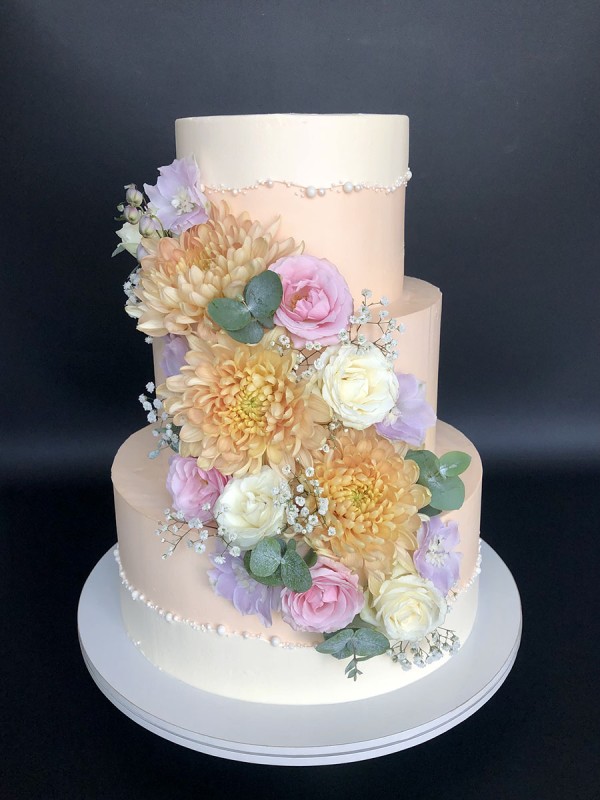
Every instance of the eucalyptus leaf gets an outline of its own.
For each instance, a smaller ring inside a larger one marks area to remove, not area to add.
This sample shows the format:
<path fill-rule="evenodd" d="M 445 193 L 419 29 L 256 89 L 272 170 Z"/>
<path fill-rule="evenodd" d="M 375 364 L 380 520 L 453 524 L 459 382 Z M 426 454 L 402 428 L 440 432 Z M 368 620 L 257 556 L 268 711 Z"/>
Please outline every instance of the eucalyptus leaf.
<path fill-rule="evenodd" d="M 458 477 L 454 476 L 445 479 L 429 486 L 432 496 L 431 504 L 442 511 L 456 510 L 462 506 L 465 496 L 465 488 L 462 480 Z"/>
<path fill-rule="evenodd" d="M 281 572 L 283 583 L 285 586 L 295 592 L 302 593 L 308 591 L 312 585 L 312 578 L 309 569 L 304 560 L 295 550 L 288 549 L 281 560 Z"/>
<path fill-rule="evenodd" d="M 269 586 L 278 586 L 282 585 L 281 570 L 279 566 L 273 574 L 264 577 L 258 576 L 252 573 L 250 565 L 251 551 L 247 551 L 244 555 L 244 566 L 251 578 L 259 583 Z"/>
<path fill-rule="evenodd" d="M 437 508 L 430 504 L 420 509 L 418 513 L 429 516 L 430 518 L 438 515 L 442 512 Z"/>
<path fill-rule="evenodd" d="M 345 650 L 350 640 L 352 640 L 354 636 L 354 631 L 347 629 L 343 629 L 330 636 L 327 638 L 315 648 L 318 652 L 331 655 L 336 655 Z"/>
<path fill-rule="evenodd" d="M 373 629 L 373 625 L 365 621 L 361 618 L 359 614 L 357 614 L 352 621 L 347 627 L 354 630 L 358 629 L 363 628 Z"/>
<path fill-rule="evenodd" d="M 443 476 L 452 477 L 457 476 L 464 472 L 469 466 L 471 462 L 471 457 L 466 453 L 459 451 L 450 451 L 439 458 L 439 471 Z"/>
<path fill-rule="evenodd" d="M 336 654 L 332 654 L 334 658 L 339 660 L 343 660 L 347 658 L 354 657 L 354 650 L 352 645 L 353 643 L 353 639 L 346 644 L 343 650 Z"/>
<path fill-rule="evenodd" d="M 296 550 L 296 541 L 293 539 L 291 539 L 287 541 L 287 550 L 290 551 Z"/>
<path fill-rule="evenodd" d="M 258 583 L 268 586 L 283 586 L 283 580 L 281 574 L 281 569 L 279 566 L 276 571 L 271 575 L 263 577 L 258 576 L 250 573 L 250 577 Z"/>
<path fill-rule="evenodd" d="M 373 629 L 362 628 L 354 632 L 354 637 L 352 642 L 356 655 L 367 659 L 384 653 L 389 649 L 390 644 L 387 638 L 379 632 Z"/>
<path fill-rule="evenodd" d="M 208 313 L 212 320 L 223 329 L 229 332 L 234 331 L 239 331 L 248 326 L 252 319 L 251 313 L 244 304 L 236 300 L 228 298 L 216 298 L 209 303 L 208 308 Z"/>
<path fill-rule="evenodd" d="M 423 450 L 410 450 L 406 455 L 406 459 L 415 461 L 419 467 L 420 473 L 419 484 L 428 485 L 424 482 L 439 474 L 439 463 L 437 457 L 431 451 Z"/>
<path fill-rule="evenodd" d="M 247 344 L 258 344 L 262 339 L 264 334 L 264 330 L 260 323 L 253 319 L 249 324 L 239 330 L 231 330 L 227 331 L 230 337 L 239 342 Z"/>
<path fill-rule="evenodd" d="M 278 274 L 269 270 L 267 270 L 252 278 L 246 286 L 244 292 L 244 299 L 250 311 L 255 318 L 260 319 L 267 317 L 272 317 L 274 313 L 278 308 L 281 302 L 283 294 L 282 282 Z"/>
<path fill-rule="evenodd" d="M 267 577 L 271 575 L 275 572 L 282 562 L 280 547 L 278 540 L 272 536 L 261 540 L 254 548 L 251 552 L 249 564 L 252 575 L 261 578 Z"/>
<path fill-rule="evenodd" d="M 353 658 L 345 667 L 345 674 L 350 678 L 356 680 L 357 676 L 363 674 L 358 668 L 358 662 L 366 659 Z"/>
<path fill-rule="evenodd" d="M 304 556 L 304 560 L 306 564 L 309 568 L 315 565 L 318 557 L 316 552 L 311 549 Z"/>

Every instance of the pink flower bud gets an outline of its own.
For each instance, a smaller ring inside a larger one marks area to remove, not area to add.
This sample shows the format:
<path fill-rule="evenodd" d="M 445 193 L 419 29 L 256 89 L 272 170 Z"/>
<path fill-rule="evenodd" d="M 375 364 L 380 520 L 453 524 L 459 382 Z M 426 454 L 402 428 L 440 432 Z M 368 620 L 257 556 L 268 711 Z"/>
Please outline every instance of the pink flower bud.
<path fill-rule="evenodd" d="M 141 216 L 141 211 L 136 207 L 131 205 L 127 205 L 124 210 L 124 216 L 127 222 L 132 224 L 136 224 L 139 220 Z"/>
<path fill-rule="evenodd" d="M 136 186 L 132 184 L 132 185 L 128 187 L 125 196 L 127 204 L 132 206 L 137 207 L 142 205 L 144 201 L 144 196 L 142 192 L 138 190 Z"/>
<path fill-rule="evenodd" d="M 143 215 L 140 220 L 139 225 L 139 230 L 142 236 L 147 237 L 151 237 L 156 234 L 158 229 L 157 222 L 155 219 L 148 215 Z"/>

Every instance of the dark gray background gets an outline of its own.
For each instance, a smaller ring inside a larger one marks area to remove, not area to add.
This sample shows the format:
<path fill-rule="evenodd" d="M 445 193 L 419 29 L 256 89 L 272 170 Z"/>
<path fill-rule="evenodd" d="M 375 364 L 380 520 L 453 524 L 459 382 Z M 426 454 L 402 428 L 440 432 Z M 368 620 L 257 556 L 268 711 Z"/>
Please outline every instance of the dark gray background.
<path fill-rule="evenodd" d="M 600 482 L 598 318 L 600 250 L 599 179 L 600 5 L 595 2 L 380 2 L 273 2 L 5 0 L 0 6 L 2 313 L 2 416 L 0 544 L 0 798 L 8 800 L 159 800 L 180 798 L 375 798 L 456 796 L 468 800 L 596 800 L 600 795 L 596 691 L 599 642 L 594 634 L 599 566 L 597 499 Z M 122 283 L 132 262 L 108 257 L 116 243 L 112 215 L 126 182 L 153 182 L 157 167 L 174 158 L 174 118 L 187 115 L 297 111 L 407 113 L 411 118 L 411 181 L 407 206 L 407 272 L 439 285 L 444 293 L 439 414 L 474 438 L 486 462 L 481 532 L 511 568 L 522 596 L 526 631 L 516 664 L 502 690 L 473 717 L 427 745 L 370 762 L 317 769 L 276 769 L 215 760 L 164 741 L 135 725 L 103 699 L 87 674 L 78 648 L 75 619 L 79 591 L 94 564 L 115 542 L 115 528 L 109 469 L 116 447 L 145 420 L 136 399 L 151 374 L 150 350 L 123 311 Z"/>
<path fill-rule="evenodd" d="M 135 399 L 151 375 L 149 349 L 122 310 L 121 285 L 131 265 L 126 254 L 111 261 L 115 225 L 111 218 L 125 182 L 154 182 L 157 167 L 174 158 L 174 119 L 178 116 L 278 112 L 353 112 L 406 113 L 411 119 L 410 163 L 414 174 L 407 196 L 406 273 L 432 281 L 444 291 L 439 414 L 473 438 L 487 462 L 600 458 L 598 319 L 600 250 L 599 45 L 600 16 L 597 2 L 348 2 L 202 2 L 179 1 L 4 2 L 3 35 L 3 301 L 6 401 L 3 459 L 10 473 L 55 468 L 79 472 L 106 469 L 120 440 L 145 421 Z"/>

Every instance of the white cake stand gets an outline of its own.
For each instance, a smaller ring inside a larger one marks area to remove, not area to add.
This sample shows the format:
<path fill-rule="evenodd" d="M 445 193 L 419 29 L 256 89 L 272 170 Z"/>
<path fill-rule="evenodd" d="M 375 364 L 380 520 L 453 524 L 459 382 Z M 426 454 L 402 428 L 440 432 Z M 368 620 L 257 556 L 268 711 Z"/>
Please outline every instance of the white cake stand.
<path fill-rule="evenodd" d="M 483 570 L 480 579 L 477 621 L 470 636 L 461 650 L 438 669 L 400 690 L 366 700 L 323 706 L 297 706 L 265 705 L 229 699 L 198 690 L 160 671 L 147 660 L 127 637 L 121 618 L 119 602 L 119 577 L 111 549 L 96 565 L 82 590 L 78 612 L 79 637 L 85 663 L 99 688 L 117 708 L 143 727 L 171 741 L 210 755 L 246 762 L 277 765 L 312 765 L 351 762 L 372 758 L 409 748 L 449 730 L 479 709 L 500 688 L 515 660 L 521 637 L 522 620 L 519 593 L 508 568 L 490 546 L 482 542 Z"/>

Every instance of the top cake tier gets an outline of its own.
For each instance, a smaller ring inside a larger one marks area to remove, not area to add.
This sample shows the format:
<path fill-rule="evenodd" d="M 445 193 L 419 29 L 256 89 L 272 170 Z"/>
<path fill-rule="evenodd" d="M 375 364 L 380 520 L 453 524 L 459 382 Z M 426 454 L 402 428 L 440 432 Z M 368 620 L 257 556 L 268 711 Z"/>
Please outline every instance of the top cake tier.
<path fill-rule="evenodd" d="M 306 252 L 334 263 L 344 275 L 356 297 L 365 286 L 377 296 L 386 295 L 393 301 L 401 299 L 403 278 L 405 186 L 410 176 L 408 165 L 408 117 L 397 115 L 300 115 L 289 114 L 184 118 L 176 121 L 177 157 L 194 156 L 200 169 L 205 192 L 213 203 L 224 198 L 235 213 L 245 212 L 265 225 L 278 216 L 281 220 L 280 237 L 304 241 Z"/>

